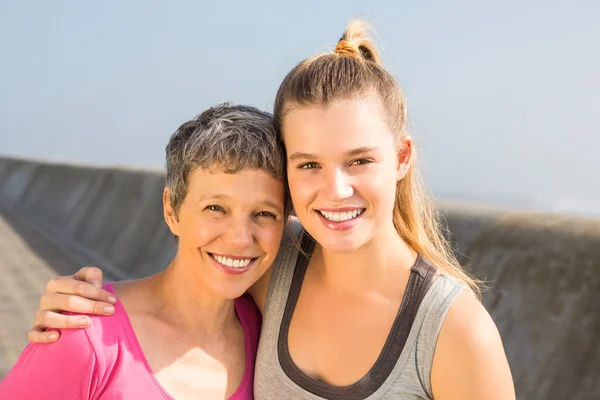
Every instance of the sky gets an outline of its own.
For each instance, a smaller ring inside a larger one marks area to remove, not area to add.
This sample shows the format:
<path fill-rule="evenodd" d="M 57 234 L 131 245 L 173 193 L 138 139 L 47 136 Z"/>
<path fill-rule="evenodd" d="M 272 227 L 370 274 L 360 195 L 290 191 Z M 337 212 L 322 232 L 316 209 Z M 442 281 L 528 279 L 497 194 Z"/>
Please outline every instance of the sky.
<path fill-rule="evenodd" d="M 296 63 L 316 52 L 332 50 L 350 18 L 363 18 L 375 28 L 384 63 L 400 83 L 408 99 L 409 129 L 415 140 L 425 181 L 437 198 L 600 217 L 600 132 L 597 121 L 600 111 L 600 1 L 507 0 L 496 2 L 476 0 L 286 1 L 111 1 L 98 2 L 5 0 L 0 3 L 0 154 L 88 164 L 162 168 L 167 140 L 180 124 L 214 104 L 226 101 L 249 104 L 271 111 L 276 90 L 284 76 Z"/>

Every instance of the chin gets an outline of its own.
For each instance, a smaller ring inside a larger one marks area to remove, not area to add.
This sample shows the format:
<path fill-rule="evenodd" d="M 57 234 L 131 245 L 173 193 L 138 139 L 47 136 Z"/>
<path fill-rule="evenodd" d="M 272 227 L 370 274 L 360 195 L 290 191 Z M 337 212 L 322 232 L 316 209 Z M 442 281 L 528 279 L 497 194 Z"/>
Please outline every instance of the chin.
<path fill-rule="evenodd" d="M 364 245 L 367 241 L 354 235 L 347 235 L 344 237 L 334 237 L 329 233 L 322 235 L 325 240 L 320 240 L 317 238 L 315 238 L 324 250 L 335 253 L 348 253 L 356 251 Z"/>
<path fill-rule="evenodd" d="M 252 284 L 252 280 L 248 279 L 228 279 L 216 276 L 212 280 L 211 282 L 206 282 L 208 291 L 209 289 L 214 295 L 223 299 L 230 300 L 236 299 L 244 294 Z"/>
<path fill-rule="evenodd" d="M 234 286 L 225 288 L 221 288 L 216 292 L 219 293 L 222 297 L 223 298 L 229 300 L 233 300 L 241 296 L 248 290 L 249 286 L 240 286 L 236 285 Z"/>

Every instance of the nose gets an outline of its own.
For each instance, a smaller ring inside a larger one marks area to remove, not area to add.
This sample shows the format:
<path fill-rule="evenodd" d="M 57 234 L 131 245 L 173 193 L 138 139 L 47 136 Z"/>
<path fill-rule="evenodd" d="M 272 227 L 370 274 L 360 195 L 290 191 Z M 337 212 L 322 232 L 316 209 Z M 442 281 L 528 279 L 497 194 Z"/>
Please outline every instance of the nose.
<path fill-rule="evenodd" d="M 350 183 L 349 178 L 345 172 L 341 168 L 337 168 L 327 173 L 324 185 L 325 185 L 324 190 L 328 200 L 336 203 L 351 197 L 353 194 L 353 188 Z"/>
<path fill-rule="evenodd" d="M 250 225 L 250 221 L 246 219 L 237 218 L 231 221 L 233 222 L 228 226 L 228 228 L 223 236 L 224 242 L 229 246 L 236 249 L 242 249 L 247 247 L 251 245 L 254 240 L 252 230 Z"/>

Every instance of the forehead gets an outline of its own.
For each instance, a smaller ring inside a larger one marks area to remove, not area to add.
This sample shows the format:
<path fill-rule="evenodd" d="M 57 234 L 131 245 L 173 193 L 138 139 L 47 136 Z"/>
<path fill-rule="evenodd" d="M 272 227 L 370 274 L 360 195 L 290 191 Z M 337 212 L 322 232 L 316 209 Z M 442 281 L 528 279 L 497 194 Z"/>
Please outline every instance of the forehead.
<path fill-rule="evenodd" d="M 188 197 L 196 202 L 205 198 L 226 198 L 235 200 L 238 204 L 251 204 L 259 202 L 274 202 L 279 205 L 283 204 L 285 192 L 283 183 L 273 177 L 268 173 L 261 169 L 245 168 L 238 172 L 234 173 L 227 173 L 220 171 L 210 171 L 205 169 L 197 168 L 188 177 Z"/>
<path fill-rule="evenodd" d="M 312 105 L 304 106 L 290 110 L 285 118 L 283 127 L 285 144 L 289 152 L 291 147 L 304 147 L 318 145 L 323 148 L 336 149 L 344 147 L 375 147 L 386 144 L 388 139 L 392 136 L 387 126 L 382 108 L 378 102 L 367 99 L 354 99 L 350 100 L 338 100 L 326 106 Z"/>

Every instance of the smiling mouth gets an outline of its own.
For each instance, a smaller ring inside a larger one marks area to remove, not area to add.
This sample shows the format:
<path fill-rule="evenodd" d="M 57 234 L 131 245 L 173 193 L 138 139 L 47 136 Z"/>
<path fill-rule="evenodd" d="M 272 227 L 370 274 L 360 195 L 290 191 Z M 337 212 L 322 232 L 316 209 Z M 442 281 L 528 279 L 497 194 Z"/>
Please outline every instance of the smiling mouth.
<path fill-rule="evenodd" d="M 350 220 L 357 218 L 367 209 L 362 208 L 351 211 L 341 212 L 337 212 L 325 211 L 317 210 L 317 212 L 327 220 L 333 222 L 342 222 Z"/>
<path fill-rule="evenodd" d="M 232 258 L 225 256 L 217 255 L 213 253 L 208 253 L 214 260 L 220 264 L 225 267 L 232 268 L 244 269 L 250 266 L 258 259 L 257 257 L 253 258 L 248 258 L 240 257 Z"/>

